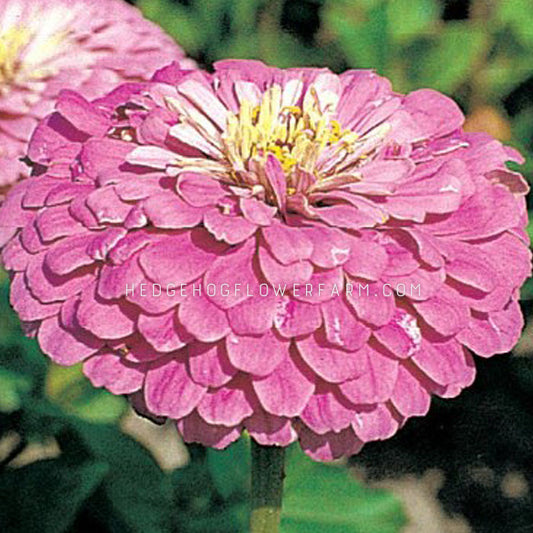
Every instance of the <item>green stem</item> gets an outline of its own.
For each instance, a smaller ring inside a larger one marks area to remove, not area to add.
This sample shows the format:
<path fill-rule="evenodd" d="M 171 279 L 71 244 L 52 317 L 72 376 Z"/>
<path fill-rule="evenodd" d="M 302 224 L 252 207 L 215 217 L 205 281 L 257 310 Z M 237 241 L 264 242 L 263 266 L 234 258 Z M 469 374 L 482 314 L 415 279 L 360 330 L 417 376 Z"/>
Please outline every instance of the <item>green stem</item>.
<path fill-rule="evenodd" d="M 284 473 L 284 448 L 273 446 L 264 446 L 257 444 L 252 438 L 251 442 L 252 462 L 252 508 L 250 526 L 250 533 L 277 533 L 279 529 L 282 503 L 282 496 Z"/>

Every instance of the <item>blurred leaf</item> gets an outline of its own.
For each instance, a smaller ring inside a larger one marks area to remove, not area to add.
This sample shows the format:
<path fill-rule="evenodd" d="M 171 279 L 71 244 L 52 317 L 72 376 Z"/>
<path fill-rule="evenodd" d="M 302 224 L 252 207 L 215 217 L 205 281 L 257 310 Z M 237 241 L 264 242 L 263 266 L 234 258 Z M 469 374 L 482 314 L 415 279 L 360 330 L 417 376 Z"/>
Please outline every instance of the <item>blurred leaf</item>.
<path fill-rule="evenodd" d="M 483 80 L 486 86 L 487 91 L 495 100 L 500 99 L 503 94 L 507 94 L 516 86 L 528 79 L 533 73 L 533 65 L 531 56 L 515 54 L 511 57 L 502 57 L 494 58 L 486 68 L 483 74 Z"/>
<path fill-rule="evenodd" d="M 256 21 L 256 17 L 263 0 L 234 0 L 229 2 L 228 3 L 230 17 L 229 21 L 233 33 L 248 33 L 249 35 L 253 35 Z"/>
<path fill-rule="evenodd" d="M 520 299 L 523 301 L 529 301 L 533 300 L 533 279 L 529 278 L 522 287 L 520 291 Z M 529 234 L 531 239 L 531 231 L 528 231 Z"/>
<path fill-rule="evenodd" d="M 449 93 L 452 92 L 472 75 L 472 69 L 486 46 L 488 39 L 486 32 L 480 27 L 475 27 L 466 22 L 456 22 L 447 24 L 434 46 L 428 51 L 423 59 L 422 77 L 421 84 Z"/>
<path fill-rule="evenodd" d="M 245 532 L 247 528 L 249 508 L 247 501 L 248 497 L 248 491 L 244 495 L 238 488 L 239 483 L 228 479 L 234 490 L 222 490 L 222 495 L 218 489 L 224 477 L 221 471 L 223 461 L 214 468 L 217 472 L 213 475 L 213 468 L 211 456 L 211 451 L 197 445 L 192 445 L 188 448 L 192 459 L 185 468 L 177 470 L 172 474 L 176 507 L 174 516 L 178 531 L 187 531 L 187 533 L 234 533 Z M 245 445 L 227 448 L 234 460 L 240 452 L 240 448 L 244 447 L 244 452 L 248 451 Z M 225 451 L 217 453 L 217 462 L 222 457 Z M 231 472 L 237 470 L 233 465 Z M 237 474 L 240 478 L 242 472 Z M 249 457 L 249 452 L 244 454 Z"/>
<path fill-rule="evenodd" d="M 47 366 L 46 360 L 40 351 L 36 340 L 27 338 L 22 331 L 18 318 L 9 305 L 9 287 L 7 282 L 0 284 L 0 314 L 2 318 L 0 322 L 0 348 L 1 352 L 0 365 L 0 379 L 3 383 L 0 387 L 3 396 L 2 401 L 11 404 L 13 410 L 21 407 L 21 402 L 27 398 L 29 399 L 31 393 L 38 394 L 42 386 Z M 10 381 L 10 386 L 6 380 Z"/>
<path fill-rule="evenodd" d="M 221 451 L 209 449 L 207 453 L 207 459 L 209 470 L 212 476 L 214 484 L 222 496 L 226 498 L 234 494 L 248 494 L 250 487 L 250 452 L 249 448 L 250 444 L 249 439 L 242 436 L 239 440 L 226 449 Z"/>
<path fill-rule="evenodd" d="M 20 408 L 22 404 L 22 398 L 31 390 L 31 380 L 28 376 L 24 376 L 14 372 L 4 369 L 0 367 L 0 412 L 9 413 L 14 411 Z"/>
<path fill-rule="evenodd" d="M 282 533 L 381 533 L 398 533 L 406 522 L 400 503 L 392 494 L 382 490 L 368 489 L 352 478 L 346 468 L 313 462 L 297 448 L 293 447 L 289 456 L 282 514 Z"/>
<path fill-rule="evenodd" d="M 108 472 L 97 492 L 91 500 L 91 511 L 113 531 L 133 533 L 168 533 L 173 508 L 170 483 L 168 479 L 159 468 L 148 452 L 131 438 L 121 433 L 117 427 L 93 424 L 72 418 L 70 425 L 70 430 L 57 437 L 64 452 L 73 457 L 79 456 L 83 450 L 88 457 L 108 465 Z"/>
<path fill-rule="evenodd" d="M 531 0 L 507 0 L 495 3 L 496 8 L 493 19 L 497 24 L 508 24 L 520 40 L 529 47 L 533 47 L 533 8 Z"/>
<path fill-rule="evenodd" d="M 433 33 L 436 29 L 440 22 L 439 19 L 440 9 L 437 0 L 410 0 L 408 3 L 403 0 L 390 0 L 387 4 L 387 17 L 390 22 L 389 25 L 391 38 L 399 43 L 404 44 L 425 34 Z"/>
<path fill-rule="evenodd" d="M 117 421 L 124 413 L 127 407 L 127 401 L 122 397 L 113 395 L 102 389 L 96 389 L 83 374 L 81 364 L 69 367 L 64 367 L 51 363 L 48 369 L 46 380 L 46 394 L 52 401 L 60 406 L 67 412 L 89 421 L 104 423 L 112 423 Z"/>
<path fill-rule="evenodd" d="M 387 9 L 386 3 L 380 2 L 372 6 L 368 11 L 362 10 L 360 6 L 344 1 L 329 2 L 329 8 L 326 12 L 326 22 L 330 31 L 336 35 L 341 46 L 351 67 L 366 68 L 374 68 L 381 74 L 385 73 L 389 47 Z"/>
<path fill-rule="evenodd" d="M 136 3 L 145 16 L 159 25 L 185 49 L 187 53 L 194 53 L 199 51 L 205 44 L 205 35 L 204 28 L 200 25 L 199 21 L 189 9 L 179 5 L 171 0 L 140 0 Z"/>
<path fill-rule="evenodd" d="M 0 522 L 2 531 L 13 533 L 61 533 L 67 530 L 74 520 L 82 504 L 95 490 L 102 481 L 107 471 L 107 465 L 92 461 L 81 464 L 70 464 L 62 458 L 37 462 L 21 468 L 4 472 L 0 478 Z"/>

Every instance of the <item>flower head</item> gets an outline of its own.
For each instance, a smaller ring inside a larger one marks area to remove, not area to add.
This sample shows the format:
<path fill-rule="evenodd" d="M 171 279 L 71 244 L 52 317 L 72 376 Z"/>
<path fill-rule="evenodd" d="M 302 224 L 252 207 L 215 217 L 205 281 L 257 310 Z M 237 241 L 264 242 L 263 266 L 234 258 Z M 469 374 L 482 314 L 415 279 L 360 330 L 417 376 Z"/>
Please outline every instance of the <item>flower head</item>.
<path fill-rule="evenodd" d="M 12 190 L 0 212 L 4 263 L 13 274 L 11 304 L 48 355 L 59 364 L 83 363 L 85 373 L 95 385 L 130 396 L 136 409 L 154 418 L 173 418 L 185 440 L 223 448 L 246 430 L 260 443 L 285 446 L 297 439 L 308 454 L 321 461 L 357 452 L 365 442 L 390 438 L 409 417 L 426 414 L 432 394 L 452 398 L 475 379 L 472 351 L 484 357 L 511 350 L 522 328 L 517 291 L 530 271 L 524 196 L 528 188 L 520 175 L 507 169 L 506 160 L 520 161 L 520 155 L 486 135 L 462 132 L 463 115 L 451 99 L 427 89 L 404 96 L 393 92 L 388 81 L 369 71 L 350 71 L 338 76 L 324 69 L 278 70 L 253 61 L 219 62 L 213 75 L 172 66 L 159 71 L 150 83 L 124 85 L 93 103 L 68 90 L 60 96 L 56 112 L 43 121 L 33 135 L 28 156 L 35 164 L 34 174 Z"/>
<path fill-rule="evenodd" d="M 61 88 L 74 88 L 87 97 L 93 98 L 110 90 L 119 83 L 130 80 L 137 81 L 149 79 L 154 71 L 171 61 L 183 57 L 183 52 L 156 26 L 143 18 L 138 11 L 121 0 L 102 0 L 98 2 L 87 0 L 5 0 L 0 6 L 0 159 L 3 171 L 0 177 L 0 187 L 11 185 L 18 177 L 23 168 L 16 159 L 25 154 L 27 142 L 38 121 L 53 110 L 54 102 Z"/>

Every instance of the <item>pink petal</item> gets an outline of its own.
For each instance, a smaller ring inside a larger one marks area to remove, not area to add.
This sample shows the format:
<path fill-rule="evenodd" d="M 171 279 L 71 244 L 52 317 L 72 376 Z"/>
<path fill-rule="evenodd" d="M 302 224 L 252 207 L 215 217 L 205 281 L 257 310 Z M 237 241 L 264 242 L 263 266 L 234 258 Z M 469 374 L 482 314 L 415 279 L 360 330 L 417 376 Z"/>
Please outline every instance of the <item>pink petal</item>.
<path fill-rule="evenodd" d="M 274 324 L 281 335 L 287 338 L 302 336 L 312 333 L 318 329 L 322 323 L 322 319 L 319 306 L 297 301 L 286 298 L 278 299 L 276 313 L 274 320 Z"/>
<path fill-rule="evenodd" d="M 221 248 L 215 247 L 212 252 L 208 247 L 210 238 L 205 235 L 205 230 L 201 229 L 192 230 L 166 236 L 142 251 L 140 257 L 140 264 L 148 276 L 154 281 L 163 285 L 175 284 L 176 285 L 188 283 L 196 279 L 203 274 L 216 258 L 215 253 Z"/>
<path fill-rule="evenodd" d="M 65 238 L 47 250 L 46 263 L 52 272 L 59 275 L 66 275 L 83 266 L 91 264 L 94 260 L 89 255 L 87 250 L 93 236 L 93 234 L 86 234 Z"/>
<path fill-rule="evenodd" d="M 312 430 L 319 434 L 324 434 L 333 431 L 337 433 L 349 426 L 354 416 L 353 410 L 353 406 L 349 406 L 346 402 L 343 404 L 336 395 L 333 388 L 320 392 L 316 392 L 310 399 L 304 410 L 300 416 L 301 420 Z"/>
<path fill-rule="evenodd" d="M 229 358 L 232 364 L 240 370 L 258 376 L 266 376 L 272 372 L 285 358 L 289 356 L 289 342 L 281 338 L 275 333 L 269 331 L 260 336 L 240 336 L 232 333 L 226 337 L 226 346 Z"/>
<path fill-rule="evenodd" d="M 345 263 L 349 259 L 352 239 L 343 232 L 334 228 L 322 227 L 318 227 L 306 229 L 306 233 L 311 239 L 313 243 L 313 252 L 311 258 L 312 263 L 321 268 L 334 268 Z"/>
<path fill-rule="evenodd" d="M 187 361 L 189 372 L 193 380 L 197 383 L 206 387 L 221 387 L 230 381 L 237 373 L 237 369 L 232 366 L 229 359 L 223 342 L 212 344 L 203 344 L 195 342 L 189 345 L 188 350 L 189 357 Z"/>
<path fill-rule="evenodd" d="M 325 270 L 316 270 L 305 287 L 294 287 L 292 291 L 294 297 L 299 300 L 310 303 L 317 304 L 325 302 L 339 296 L 342 292 L 344 287 L 344 277 L 342 268 L 338 267 L 337 268 Z"/>
<path fill-rule="evenodd" d="M 382 326 L 388 323 L 391 319 L 394 313 L 395 307 L 395 299 L 393 294 L 389 293 L 381 282 L 369 283 L 359 280 L 353 280 L 353 291 L 349 290 L 348 281 L 347 283 L 346 296 L 348 301 L 354 309 L 359 319 L 375 326 Z"/>
<path fill-rule="evenodd" d="M 66 330 L 60 323 L 57 316 L 53 316 L 43 321 L 39 327 L 38 338 L 39 344 L 43 352 L 49 356 L 56 363 L 62 365 L 68 366 L 76 364 L 86 359 L 98 351 L 104 343 L 84 334 L 80 331 L 75 334 Z"/>
<path fill-rule="evenodd" d="M 274 216 L 276 213 L 276 208 L 268 205 L 254 198 L 240 198 L 240 207 L 246 219 L 255 224 L 261 226 L 267 226 L 271 224 Z"/>
<path fill-rule="evenodd" d="M 385 440 L 395 434 L 399 427 L 398 423 L 393 416 L 390 410 L 384 404 L 378 404 L 367 410 L 362 410 L 355 414 L 355 419 L 352 423 L 352 427 L 355 432 L 362 442 L 367 442 L 379 440 Z"/>
<path fill-rule="evenodd" d="M 368 370 L 362 375 L 356 379 L 345 382 L 340 385 L 340 389 L 345 396 L 353 403 L 358 404 L 372 404 L 387 401 L 390 397 L 397 379 L 398 371 L 398 362 L 367 345 L 363 350 L 367 351 L 368 366 Z"/>
<path fill-rule="evenodd" d="M 321 307 L 327 339 L 331 343 L 351 352 L 363 346 L 370 336 L 370 330 L 358 320 L 354 313 L 341 297 L 337 297 L 327 302 L 322 303 Z"/>
<path fill-rule="evenodd" d="M 238 335 L 260 335 L 266 332 L 272 328 L 277 308 L 277 301 L 272 290 L 270 290 L 263 296 L 261 295 L 249 298 L 243 302 L 229 309 L 227 312 L 228 319 L 233 332 Z"/>
<path fill-rule="evenodd" d="M 299 353 L 312 370 L 325 380 L 331 383 L 338 383 L 354 379 L 362 375 L 369 370 L 366 350 L 362 349 L 358 351 L 349 352 L 339 349 L 328 343 L 323 332 L 319 331 L 317 333 L 296 341 Z"/>
<path fill-rule="evenodd" d="M 274 416 L 267 413 L 258 406 L 254 410 L 253 415 L 246 420 L 244 424 L 250 435 L 254 440 L 260 444 L 267 446 L 287 446 L 297 439 L 297 433 L 293 428 L 290 419 Z"/>
<path fill-rule="evenodd" d="M 195 410 L 192 413 L 178 422 L 178 429 L 182 436 L 184 441 L 188 443 L 195 442 L 200 443 L 205 446 L 211 447 L 217 449 L 223 449 L 239 438 L 240 434 L 240 428 L 230 428 L 223 426 L 216 426 L 205 422 Z"/>
<path fill-rule="evenodd" d="M 428 392 L 408 369 L 400 365 L 398 372 L 398 378 L 392 393 L 391 400 L 398 412 L 405 417 L 418 416 L 425 416 L 429 410 L 431 397 Z"/>
<path fill-rule="evenodd" d="M 217 258 L 209 268 L 205 274 L 203 284 L 208 298 L 222 309 L 227 309 L 245 301 L 250 298 L 248 289 L 256 287 L 257 281 L 252 267 L 253 259 L 255 252 L 255 241 L 249 240 L 233 251 Z M 231 280 L 229 273 L 238 283 L 227 283 Z M 227 287 L 227 293 L 222 292 Z"/>
<path fill-rule="evenodd" d="M 254 234 L 257 229 L 257 225 L 240 216 L 225 215 L 217 208 L 212 208 L 204 214 L 203 222 L 206 228 L 217 240 L 223 241 L 233 245 L 243 242 Z"/>
<path fill-rule="evenodd" d="M 189 172 L 182 172 L 178 179 L 177 189 L 180 194 L 186 201 L 190 205 L 196 207 L 205 207 L 217 204 L 227 193 L 220 182 L 206 175 Z"/>
<path fill-rule="evenodd" d="M 475 370 L 472 359 L 465 350 L 456 340 L 452 340 L 444 343 L 436 343 L 424 342 L 420 351 L 412 357 L 413 362 L 433 381 L 443 386 L 459 383 L 465 384 L 470 382 L 474 379 Z"/>
<path fill-rule="evenodd" d="M 203 397 L 197 407 L 198 414 L 209 424 L 221 425 L 230 427 L 238 425 L 247 417 L 253 414 L 253 409 L 248 397 L 249 394 L 241 388 L 229 386 L 225 386 L 213 391 L 208 391 Z"/>
<path fill-rule="evenodd" d="M 430 89 L 422 89 L 413 92 L 406 96 L 403 100 L 404 105 L 424 134 L 424 138 L 437 137 L 453 131 L 461 127 L 464 121 L 464 117 L 461 111 L 455 102 L 438 92 Z"/>
<path fill-rule="evenodd" d="M 155 316 L 140 314 L 137 325 L 140 332 L 149 344 L 150 343 L 158 352 L 170 352 L 178 350 L 186 345 L 188 339 L 188 335 L 178 323 L 175 310 L 173 309 L 162 315 L 155 315 Z"/>
<path fill-rule="evenodd" d="M 59 238 L 78 234 L 84 232 L 85 228 L 71 216 L 68 206 L 55 206 L 46 209 L 39 214 L 36 219 L 36 227 L 43 242 L 49 242 Z"/>
<path fill-rule="evenodd" d="M 287 184 L 285 174 L 278 159 L 271 154 L 268 154 L 265 166 L 265 174 L 274 194 L 278 208 L 279 208 L 283 211 L 285 209 Z"/>
<path fill-rule="evenodd" d="M 214 342 L 224 337 L 231 331 L 229 325 L 226 313 L 204 296 L 206 295 L 197 295 L 189 294 L 180 305 L 178 311 L 179 322 L 187 329 L 187 331 L 199 340 L 203 342 Z"/>
<path fill-rule="evenodd" d="M 272 254 L 282 263 L 286 265 L 301 260 L 309 259 L 313 251 L 313 246 L 312 242 L 303 231 L 296 227 L 290 227 L 278 222 L 266 227 L 262 228 L 262 234 Z"/>
<path fill-rule="evenodd" d="M 104 387 L 114 394 L 120 395 L 125 394 L 130 394 L 137 391 L 142 387 L 145 376 L 145 369 L 139 365 L 130 365 L 120 357 L 112 353 L 105 353 L 93 356 L 85 362 L 83 368 L 83 372 L 91 381 L 95 387 Z"/>
<path fill-rule="evenodd" d="M 357 437 L 351 427 L 344 430 L 339 433 L 330 432 L 323 435 L 319 435 L 311 430 L 304 427 L 298 431 L 300 444 L 304 452 L 316 461 L 327 462 L 358 453 L 361 449 L 363 445 L 362 441 Z"/>
<path fill-rule="evenodd" d="M 146 405 L 151 412 L 157 415 L 179 419 L 189 414 L 198 404 L 206 391 L 204 387 L 194 382 L 188 374 L 185 363 L 171 359 L 147 371 L 144 388 Z"/>
<path fill-rule="evenodd" d="M 453 298 L 449 291 L 441 291 L 441 293 L 428 300 L 421 302 L 415 302 L 414 306 L 423 319 L 433 328 L 441 334 L 446 336 L 455 334 L 462 330 L 470 322 L 470 312 L 466 304 L 458 297 Z"/>
<path fill-rule="evenodd" d="M 146 215 L 153 225 L 158 228 L 169 229 L 176 229 L 196 226 L 201 222 L 203 215 L 203 210 L 199 208 L 193 207 L 172 192 L 163 192 L 151 196 L 143 202 L 143 209 Z"/>
<path fill-rule="evenodd" d="M 310 262 L 304 260 L 285 265 L 279 262 L 268 250 L 265 246 L 259 246 L 259 260 L 261 269 L 265 277 L 270 284 L 274 286 L 280 286 L 306 283 L 310 280 L 313 273 L 313 268 Z"/>
<path fill-rule="evenodd" d="M 385 249 L 380 244 L 370 241 L 365 241 L 361 239 L 356 239 L 352 244 L 349 254 L 349 258 L 344 264 L 343 268 L 350 275 L 368 280 L 375 281 L 379 280 L 387 266 L 389 259 Z"/>
<path fill-rule="evenodd" d="M 96 336 L 103 339 L 118 339 L 126 337 L 135 331 L 135 311 L 132 306 L 124 302 L 119 303 L 110 301 L 106 301 L 96 294 L 93 287 L 88 287 L 82 294 L 80 304 L 77 310 L 77 319 L 81 327 L 92 333 Z"/>
<path fill-rule="evenodd" d="M 109 127 L 109 121 L 96 106 L 90 103 L 79 94 L 70 90 L 62 90 L 56 105 L 56 109 L 80 131 L 99 137 L 104 135 L 107 131 Z"/>
<path fill-rule="evenodd" d="M 468 326 L 458 334 L 457 339 L 478 355 L 484 357 L 489 357 L 497 353 L 504 353 L 510 351 L 517 342 L 524 324 L 524 321 L 517 302 L 511 301 L 503 311 L 489 313 L 488 315 L 472 317 Z"/>
<path fill-rule="evenodd" d="M 46 304 L 39 301 L 31 294 L 24 280 L 24 274 L 18 273 L 13 278 L 11 283 L 10 298 L 10 303 L 19 316 L 22 321 L 30 322 L 47 318 L 58 314 L 60 307 L 60 303 L 52 303 Z"/>
<path fill-rule="evenodd" d="M 306 371 L 302 371 L 297 364 L 293 361 L 292 357 L 286 357 L 281 364 L 277 366 L 271 374 L 264 378 L 258 378 L 253 380 L 253 386 L 261 404 L 267 412 L 280 416 L 298 416 L 303 410 L 313 393 L 315 386 L 311 378 Z"/>

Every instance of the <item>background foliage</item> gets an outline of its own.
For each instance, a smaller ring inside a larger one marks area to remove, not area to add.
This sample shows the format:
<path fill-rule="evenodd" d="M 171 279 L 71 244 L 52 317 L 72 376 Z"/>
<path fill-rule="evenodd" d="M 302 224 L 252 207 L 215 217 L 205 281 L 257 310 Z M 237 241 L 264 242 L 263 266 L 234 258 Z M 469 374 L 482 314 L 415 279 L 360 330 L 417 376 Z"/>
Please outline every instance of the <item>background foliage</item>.
<path fill-rule="evenodd" d="M 7 279 L 0 278 L 0 530 L 8 532 L 197 533 L 231 533 L 246 531 L 249 457 L 245 438 L 223 452 L 208 451 L 195 445 L 187 448 L 188 462 L 183 468 L 163 471 L 148 449 L 123 432 L 120 424 L 128 408 L 125 400 L 92 388 L 77 367 L 66 369 L 47 363 L 33 341 L 25 339 L 7 302 Z M 405 92 L 421 87 L 433 87 L 454 97 L 468 116 L 467 128 L 486 131 L 519 148 L 530 161 L 521 169 L 530 180 L 533 170 L 533 10 L 530 0 L 408 0 L 137 0 L 144 13 L 171 34 L 200 65 L 210 68 L 214 61 L 227 57 L 254 58 L 283 67 L 302 65 L 326 66 L 338 72 L 348 68 L 372 68 L 391 79 L 397 91 Z M 446 512 L 464 514 L 474 532 L 529 531 L 533 522 L 533 409 L 532 333 L 527 329 L 515 355 L 500 356 L 491 361 L 478 360 L 479 377 L 474 386 L 454 401 L 434 401 L 429 417 L 409 422 L 398 436 L 386 442 L 369 445 L 350 464 L 364 468 L 370 479 L 392 478 L 437 469 L 445 476 L 438 495 Z M 384 533 L 400 531 L 407 520 L 398 499 L 387 492 L 368 488 L 353 478 L 346 467 L 313 464 L 294 447 L 290 453 L 283 524 L 284 533 Z M 532 313 L 533 283 L 523 289 L 523 308 L 528 318 Z"/>

